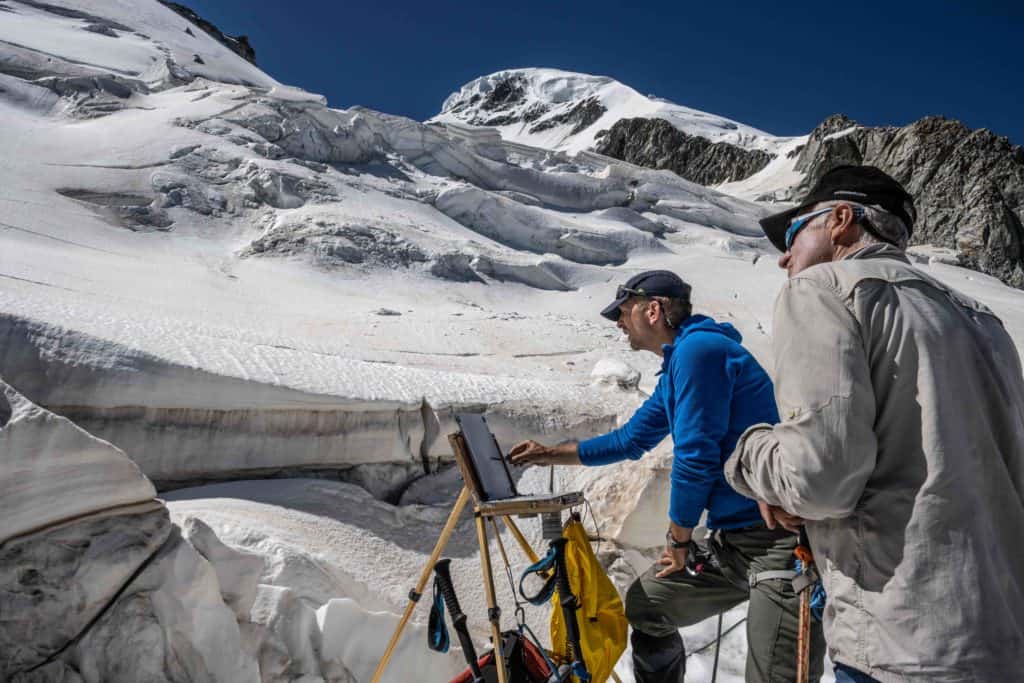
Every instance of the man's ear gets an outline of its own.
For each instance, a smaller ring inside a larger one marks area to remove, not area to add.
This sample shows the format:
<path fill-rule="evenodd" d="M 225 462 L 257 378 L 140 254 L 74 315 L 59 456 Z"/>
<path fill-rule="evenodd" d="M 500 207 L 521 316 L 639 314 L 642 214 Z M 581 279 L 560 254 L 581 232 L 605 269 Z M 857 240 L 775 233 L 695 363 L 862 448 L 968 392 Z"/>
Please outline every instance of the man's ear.
<path fill-rule="evenodd" d="M 660 301 L 656 299 L 652 299 L 647 303 L 647 308 L 645 312 L 649 321 L 652 325 L 656 323 L 659 317 L 659 313 L 663 318 L 664 314 L 664 310 Z"/>
<path fill-rule="evenodd" d="M 829 231 L 832 243 L 837 246 L 853 246 L 860 238 L 861 232 L 855 221 L 855 214 L 852 206 L 846 203 L 841 203 L 833 207 L 833 212 L 828 218 L 830 225 Z"/>

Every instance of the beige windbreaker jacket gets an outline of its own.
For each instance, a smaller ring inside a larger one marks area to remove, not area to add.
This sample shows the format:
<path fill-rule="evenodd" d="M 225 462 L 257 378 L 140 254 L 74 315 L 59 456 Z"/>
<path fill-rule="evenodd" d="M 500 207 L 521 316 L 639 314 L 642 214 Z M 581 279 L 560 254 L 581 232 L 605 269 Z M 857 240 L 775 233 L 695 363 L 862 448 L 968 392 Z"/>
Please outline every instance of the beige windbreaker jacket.
<path fill-rule="evenodd" d="M 1019 355 L 1001 322 L 988 309 L 911 266 L 902 252 L 888 245 L 873 245 L 843 260 L 810 268 L 789 280 L 777 299 L 774 320 L 775 388 L 781 424 L 753 426 L 745 432 L 726 466 L 726 478 L 737 491 L 803 516 L 828 597 L 824 624 L 831 658 L 884 681 L 1024 681 L 1024 380 Z"/>

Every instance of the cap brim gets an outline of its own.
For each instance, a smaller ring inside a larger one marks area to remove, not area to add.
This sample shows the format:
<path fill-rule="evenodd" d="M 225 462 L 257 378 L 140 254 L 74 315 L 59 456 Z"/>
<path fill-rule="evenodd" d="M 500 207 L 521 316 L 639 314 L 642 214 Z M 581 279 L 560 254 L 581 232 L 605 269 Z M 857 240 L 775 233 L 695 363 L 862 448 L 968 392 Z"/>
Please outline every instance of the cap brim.
<path fill-rule="evenodd" d="M 625 296 L 615 300 L 601 311 L 601 316 L 613 322 L 618 322 L 621 312 L 620 307 L 626 300 L 629 296 Z"/>
<path fill-rule="evenodd" d="M 793 218 L 798 214 L 803 206 L 801 206 L 763 218 L 759 222 L 763 231 L 773 245 L 781 252 L 786 252 L 785 235 Z"/>

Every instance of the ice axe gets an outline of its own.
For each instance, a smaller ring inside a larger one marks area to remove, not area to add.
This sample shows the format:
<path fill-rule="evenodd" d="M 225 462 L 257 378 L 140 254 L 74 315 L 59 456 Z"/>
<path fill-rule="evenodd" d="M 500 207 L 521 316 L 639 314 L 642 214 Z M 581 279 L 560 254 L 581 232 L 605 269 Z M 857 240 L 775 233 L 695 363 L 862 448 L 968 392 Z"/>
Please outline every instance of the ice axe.
<path fill-rule="evenodd" d="M 805 528 L 801 526 L 798 543 L 793 553 L 801 564 L 801 572 L 793 579 L 793 589 L 799 596 L 799 616 L 796 683 L 808 683 L 810 662 L 811 618 L 811 602 L 813 587 L 818 579 L 818 574 Z"/>

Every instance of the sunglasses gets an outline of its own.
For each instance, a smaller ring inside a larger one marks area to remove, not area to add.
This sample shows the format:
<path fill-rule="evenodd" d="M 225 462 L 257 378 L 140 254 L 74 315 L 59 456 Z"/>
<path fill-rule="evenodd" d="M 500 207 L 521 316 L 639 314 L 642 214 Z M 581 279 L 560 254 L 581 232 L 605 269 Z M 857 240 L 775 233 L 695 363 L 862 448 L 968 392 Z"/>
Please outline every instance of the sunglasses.
<path fill-rule="evenodd" d="M 615 298 L 618 299 L 623 299 L 633 295 L 640 296 L 648 296 L 643 288 L 629 288 L 623 285 L 619 285 L 617 288 Z"/>
<path fill-rule="evenodd" d="M 795 217 L 784 237 L 786 250 L 790 250 L 797 234 L 811 222 L 815 218 L 832 212 L 834 207 L 830 207 Z M 855 219 L 862 220 L 865 215 L 865 211 L 862 207 L 854 206 L 853 209 Z"/>

